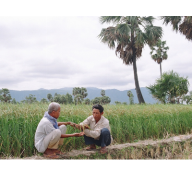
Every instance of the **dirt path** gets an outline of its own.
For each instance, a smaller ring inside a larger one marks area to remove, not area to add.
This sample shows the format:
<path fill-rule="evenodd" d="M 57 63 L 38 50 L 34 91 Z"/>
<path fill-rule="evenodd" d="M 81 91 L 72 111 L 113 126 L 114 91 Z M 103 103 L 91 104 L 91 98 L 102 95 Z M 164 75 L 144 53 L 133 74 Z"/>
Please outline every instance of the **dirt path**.
<path fill-rule="evenodd" d="M 157 140 L 146 140 L 140 141 L 133 143 L 129 143 L 114 145 L 108 146 L 108 149 L 111 150 L 116 149 L 120 150 L 129 147 L 143 147 L 149 145 L 153 146 L 157 146 L 159 144 L 169 144 L 173 142 L 181 142 L 186 141 L 192 139 L 192 134 L 188 134 L 186 135 L 181 135 L 172 137 L 167 139 Z M 80 155 L 90 156 L 92 154 L 96 154 L 94 153 L 99 152 L 99 149 L 98 149 L 91 151 L 87 151 L 84 149 L 82 150 L 73 150 L 67 153 L 63 156 L 64 159 L 77 156 Z M 18 160 L 22 160 L 29 159 L 33 160 L 40 159 L 44 160 L 47 159 L 41 156 L 32 156 L 30 157 L 20 158 L 16 158 L 10 157 L 5 159 Z"/>

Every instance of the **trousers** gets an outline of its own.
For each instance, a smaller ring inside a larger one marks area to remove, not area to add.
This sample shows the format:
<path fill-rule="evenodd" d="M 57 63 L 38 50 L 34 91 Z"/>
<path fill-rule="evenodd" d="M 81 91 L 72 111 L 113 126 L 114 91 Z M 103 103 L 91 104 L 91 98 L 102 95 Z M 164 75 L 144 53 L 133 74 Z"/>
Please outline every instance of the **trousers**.
<path fill-rule="evenodd" d="M 89 137 L 85 135 L 84 136 L 85 144 L 88 145 L 94 144 L 98 146 L 104 147 L 110 145 L 111 141 L 110 133 L 108 129 L 107 128 L 103 128 L 101 131 L 100 137 L 99 140 L 97 140 L 91 137 Z"/>
<path fill-rule="evenodd" d="M 59 126 L 59 129 L 57 129 L 53 130 L 50 134 L 46 135 L 43 141 L 43 145 L 44 149 L 43 151 L 45 151 L 47 148 L 52 149 L 58 149 L 58 145 L 62 145 L 64 140 L 64 138 L 61 138 L 61 134 L 66 134 L 67 127 L 64 125 Z"/>

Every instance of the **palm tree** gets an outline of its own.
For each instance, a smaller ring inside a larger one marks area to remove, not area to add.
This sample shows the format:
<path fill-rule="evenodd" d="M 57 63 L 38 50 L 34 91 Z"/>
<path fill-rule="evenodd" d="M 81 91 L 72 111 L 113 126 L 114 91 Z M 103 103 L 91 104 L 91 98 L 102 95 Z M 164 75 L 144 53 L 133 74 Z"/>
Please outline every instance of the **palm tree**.
<path fill-rule="evenodd" d="M 130 90 L 127 92 L 127 96 L 129 97 L 130 106 L 132 104 L 134 104 L 133 96 L 134 98 L 134 96 Z"/>
<path fill-rule="evenodd" d="M 83 87 L 79 88 L 80 87 L 77 87 L 73 88 L 73 93 L 75 105 L 77 103 L 81 103 L 86 96 L 88 95 L 87 90 L 87 89 Z"/>
<path fill-rule="evenodd" d="M 163 41 L 163 42 L 160 40 L 159 39 L 155 46 L 151 47 L 151 51 L 150 53 L 153 60 L 159 64 L 160 64 L 160 76 L 162 76 L 162 67 L 161 65 L 162 61 L 167 59 L 168 58 L 167 51 L 169 48 L 170 47 L 165 47 L 166 41 Z M 155 52 L 157 53 L 153 54 L 154 50 Z"/>
<path fill-rule="evenodd" d="M 101 95 L 104 96 L 105 96 L 105 90 L 101 90 Z"/>
<path fill-rule="evenodd" d="M 154 18 L 151 16 L 146 17 L 134 16 L 104 16 L 100 17 L 100 19 L 101 24 L 106 23 L 113 23 L 117 25 L 114 27 L 111 26 L 105 29 L 102 29 L 100 34 L 99 35 L 100 38 L 103 43 L 107 43 L 110 49 L 112 49 L 116 48 L 116 52 L 115 50 L 116 55 L 119 54 L 118 56 L 122 59 L 124 64 L 129 65 L 133 65 L 134 77 L 136 90 L 138 99 L 140 104 L 145 102 L 141 93 L 141 92 L 138 79 L 137 71 L 136 60 L 141 57 L 142 51 L 143 48 L 146 43 L 150 46 L 155 45 L 155 44 L 159 38 L 160 39 L 162 35 L 162 28 L 160 27 L 153 26 L 153 22 Z"/>
<path fill-rule="evenodd" d="M 185 34 L 186 39 L 191 40 L 192 40 L 192 16 L 161 16 L 161 20 L 163 20 L 163 24 L 168 25 L 170 22 L 173 27 L 173 30 L 177 31 L 175 32 L 180 31 L 184 36 Z"/>

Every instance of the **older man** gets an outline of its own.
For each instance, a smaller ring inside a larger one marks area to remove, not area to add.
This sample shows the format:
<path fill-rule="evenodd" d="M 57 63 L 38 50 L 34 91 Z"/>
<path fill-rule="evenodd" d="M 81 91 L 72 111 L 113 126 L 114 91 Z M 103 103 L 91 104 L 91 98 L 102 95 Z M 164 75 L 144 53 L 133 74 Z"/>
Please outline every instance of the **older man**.
<path fill-rule="evenodd" d="M 81 125 L 75 124 L 75 127 L 79 129 L 84 130 L 85 135 L 84 136 L 85 144 L 90 146 L 85 149 L 87 150 L 91 150 L 96 149 L 96 145 L 99 146 L 101 146 L 100 152 L 101 154 L 105 154 L 107 151 L 106 146 L 110 145 L 112 141 L 113 140 L 111 135 L 110 134 L 110 129 L 109 122 L 103 115 L 103 111 L 104 109 L 101 105 L 97 104 L 92 107 L 92 111 L 93 115 L 90 116 L 81 123 L 79 124 Z M 90 126 L 90 131 L 89 128 L 87 125 L 88 125 Z"/>
<path fill-rule="evenodd" d="M 71 124 L 71 122 L 57 122 L 57 120 L 60 114 L 60 106 L 58 103 L 54 102 L 53 102 L 49 104 L 48 110 L 49 111 L 45 112 L 44 116 L 39 123 L 35 133 L 35 146 L 39 153 L 40 152 L 45 154 L 42 154 L 46 157 L 51 158 L 59 158 L 59 155 L 62 154 L 58 149 L 58 145 L 62 145 L 63 143 L 64 138 L 73 137 L 79 137 L 84 135 L 84 132 L 71 134 L 66 134 L 67 127 L 65 126 Z"/>

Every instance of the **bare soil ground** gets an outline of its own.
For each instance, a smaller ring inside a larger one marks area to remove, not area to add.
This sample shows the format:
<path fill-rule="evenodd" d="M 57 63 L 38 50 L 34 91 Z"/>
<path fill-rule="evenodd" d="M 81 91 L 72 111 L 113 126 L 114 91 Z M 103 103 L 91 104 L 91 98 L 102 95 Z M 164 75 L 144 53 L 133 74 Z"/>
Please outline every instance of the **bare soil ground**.
<path fill-rule="evenodd" d="M 165 145 L 177 142 L 184 142 L 190 140 L 192 140 L 192 134 L 188 134 L 186 135 L 182 135 L 171 137 L 166 139 L 158 140 L 147 140 L 139 141 L 134 143 L 130 143 L 120 144 L 111 145 L 107 147 L 108 151 L 116 150 L 116 151 L 124 149 L 130 147 L 138 148 L 142 148 L 148 146 L 156 147 L 159 145 Z M 87 151 L 84 149 L 80 150 L 73 150 L 64 154 L 61 158 L 63 159 L 67 159 L 81 155 L 90 157 L 89 156 L 97 153 L 98 151 L 99 153 L 99 149 L 94 150 L 90 151 Z M 38 155 L 34 156 L 21 158 L 15 157 L 7 157 L 3 159 L 12 160 L 45 160 L 48 158 Z"/>

